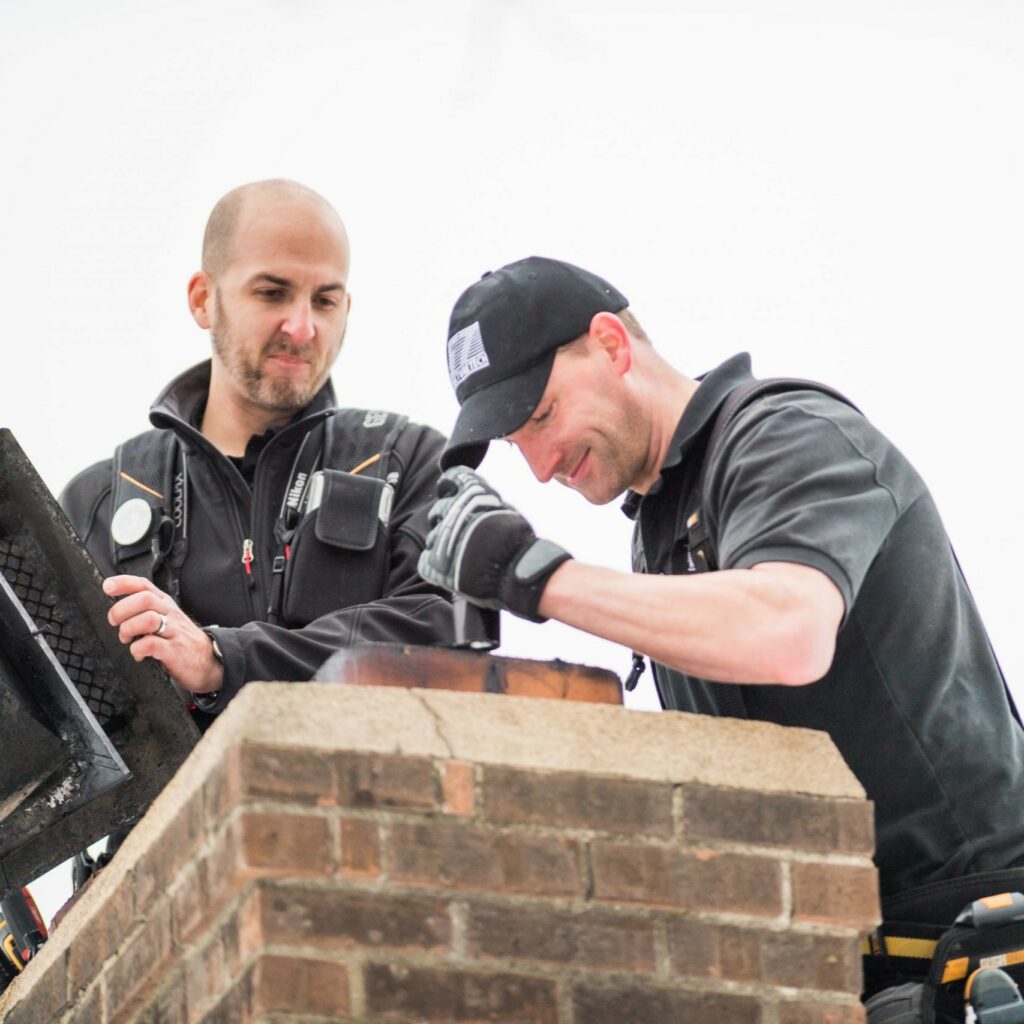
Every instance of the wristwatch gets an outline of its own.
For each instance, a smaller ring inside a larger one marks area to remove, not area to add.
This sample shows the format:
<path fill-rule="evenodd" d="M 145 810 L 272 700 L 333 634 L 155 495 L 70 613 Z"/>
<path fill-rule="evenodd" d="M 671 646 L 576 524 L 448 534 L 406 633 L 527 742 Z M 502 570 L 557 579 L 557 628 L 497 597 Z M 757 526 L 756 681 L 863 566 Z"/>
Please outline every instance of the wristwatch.
<path fill-rule="evenodd" d="M 206 693 L 197 693 L 193 694 L 196 706 L 202 711 L 210 711 L 220 697 L 221 689 Z M 211 639 L 212 654 L 223 666 L 224 660 L 223 654 L 216 636 L 212 631 L 216 626 L 203 627 L 203 632 Z"/>

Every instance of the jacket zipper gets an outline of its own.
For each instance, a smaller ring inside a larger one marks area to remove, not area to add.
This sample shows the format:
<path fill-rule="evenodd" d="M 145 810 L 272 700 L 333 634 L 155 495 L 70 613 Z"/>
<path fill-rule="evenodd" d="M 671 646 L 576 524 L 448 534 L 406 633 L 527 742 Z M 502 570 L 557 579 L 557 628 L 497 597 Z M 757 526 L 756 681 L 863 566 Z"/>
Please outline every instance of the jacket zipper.
<path fill-rule="evenodd" d="M 247 585 L 245 591 L 249 608 L 250 621 L 265 621 L 266 599 L 261 597 L 258 575 L 252 568 L 252 563 L 255 559 L 255 541 L 245 536 L 249 531 L 254 539 L 260 536 L 258 529 L 260 517 L 256 497 L 258 489 L 255 478 L 250 493 L 249 524 L 248 528 L 237 506 L 235 490 L 229 479 L 231 474 L 241 477 L 224 455 L 213 446 L 193 427 L 180 417 L 166 412 L 161 412 L 160 416 L 172 421 L 167 425 L 192 443 L 207 449 L 211 466 L 224 496 L 236 528 L 236 535 L 242 542 L 242 558 Z M 328 417 L 323 410 L 299 421 L 308 429 Z M 296 429 L 299 424 L 290 424 L 281 434 Z M 256 476 L 260 476 L 258 463 Z M 249 557 L 245 558 L 247 549 Z"/>
<path fill-rule="evenodd" d="M 246 537 L 246 527 L 236 502 L 234 491 L 223 468 L 215 465 L 215 474 L 225 495 L 227 506 L 231 511 L 238 536 L 241 540 L 242 554 L 241 560 L 243 564 L 247 586 L 245 590 L 251 620 L 260 620 L 255 592 L 258 586 L 257 579 L 251 565 L 255 557 L 253 551 L 253 541 Z M 251 499 L 250 501 L 250 521 L 252 517 Z M 228 464 L 227 470 L 233 470 L 232 466 Z M 246 558 L 248 548 L 248 560 Z"/>
<path fill-rule="evenodd" d="M 254 543 L 252 539 L 243 539 L 241 560 L 251 588 L 257 585 L 252 572 L 252 563 L 254 560 L 254 555 L 253 551 Z"/>

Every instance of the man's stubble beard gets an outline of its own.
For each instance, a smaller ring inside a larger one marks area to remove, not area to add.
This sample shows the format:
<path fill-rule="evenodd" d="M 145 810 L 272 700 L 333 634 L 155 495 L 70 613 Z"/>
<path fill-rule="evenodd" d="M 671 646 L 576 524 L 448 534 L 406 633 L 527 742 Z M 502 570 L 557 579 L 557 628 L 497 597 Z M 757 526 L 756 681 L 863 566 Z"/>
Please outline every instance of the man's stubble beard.
<path fill-rule="evenodd" d="M 331 370 L 334 359 L 328 361 L 319 375 L 305 383 L 285 377 L 266 376 L 262 368 L 263 362 L 272 355 L 287 354 L 306 359 L 309 349 L 276 337 L 263 346 L 255 362 L 250 359 L 242 346 L 236 343 L 232 337 L 231 327 L 218 294 L 214 294 L 217 329 L 210 328 L 212 349 L 229 375 L 238 385 L 251 403 L 261 409 L 277 413 L 297 412 L 309 404 L 323 386 Z M 338 344 L 339 353 L 345 332 Z"/>
<path fill-rule="evenodd" d="M 585 490 L 579 491 L 592 505 L 607 505 L 640 481 L 650 442 L 649 430 L 640 410 L 637 406 L 620 407 L 615 415 L 612 428 L 602 434 L 603 442 L 597 455 L 601 463 L 599 476 L 600 488 L 589 493 Z"/>

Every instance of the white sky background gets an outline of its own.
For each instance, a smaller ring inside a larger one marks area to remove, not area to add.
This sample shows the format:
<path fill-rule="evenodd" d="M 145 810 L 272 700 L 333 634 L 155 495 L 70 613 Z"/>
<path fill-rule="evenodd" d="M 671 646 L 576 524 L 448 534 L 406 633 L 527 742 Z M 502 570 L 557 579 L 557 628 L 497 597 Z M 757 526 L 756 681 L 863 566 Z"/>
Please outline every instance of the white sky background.
<path fill-rule="evenodd" d="M 142 3 L 111 0 L 0 0 L 0 280 L 5 314 L 0 343 L 0 425 L 11 428 L 52 489 L 147 425 L 148 405 L 169 378 L 206 355 L 209 341 L 187 314 L 184 284 L 197 267 L 204 220 L 218 196 L 241 182 L 274 176 L 294 177 L 322 192 L 341 211 L 353 243 L 351 326 L 334 378 L 341 404 L 397 409 L 447 432 L 457 411 L 443 360 L 448 313 L 459 292 L 486 270 L 535 252 L 581 263 L 619 286 L 658 347 L 687 374 L 701 373 L 742 348 L 753 352 L 755 372 L 821 378 L 847 393 L 909 455 L 934 491 L 1008 677 L 1024 697 L 1024 653 L 1015 585 L 1024 568 L 1018 537 L 1022 454 L 1018 380 L 1024 272 L 1024 6 L 1010 1 L 614 3 L 609 0 L 332 0 Z M 555 485 L 541 488 L 515 453 L 497 444 L 482 469 L 539 529 L 589 561 L 627 569 L 629 526 L 614 505 L 599 509 Z M 505 618 L 503 653 L 628 668 L 629 653 L 552 623 L 539 627 Z M 648 675 L 633 705 L 655 706 Z M 60 899 L 45 889 L 48 915 Z"/>

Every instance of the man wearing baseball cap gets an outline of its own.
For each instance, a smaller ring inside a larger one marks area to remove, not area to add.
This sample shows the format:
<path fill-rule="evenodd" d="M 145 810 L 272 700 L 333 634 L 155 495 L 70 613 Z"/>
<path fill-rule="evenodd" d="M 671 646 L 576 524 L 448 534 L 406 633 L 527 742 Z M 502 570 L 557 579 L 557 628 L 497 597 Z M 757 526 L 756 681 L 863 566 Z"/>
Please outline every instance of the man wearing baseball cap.
<path fill-rule="evenodd" d="M 938 935 L 972 899 L 1024 885 L 1024 736 L 981 621 L 927 488 L 907 459 L 840 394 L 809 381 L 755 381 L 744 353 L 697 379 L 686 376 L 660 357 L 618 290 L 589 271 L 555 260 L 531 256 L 486 275 L 460 295 L 449 322 L 448 365 L 461 410 L 442 458 L 444 470 L 420 575 L 484 607 L 500 608 L 537 622 L 552 618 L 616 642 L 652 660 L 663 707 L 827 730 L 875 803 L 877 851 L 884 919 L 933 926 Z M 625 494 L 624 510 L 635 522 L 632 575 L 579 563 L 562 546 L 536 537 L 528 522 L 474 471 L 496 437 L 512 441 L 542 483 L 554 478 L 598 504 Z M 928 965 L 881 957 L 866 963 L 869 994 L 924 975 Z"/>

